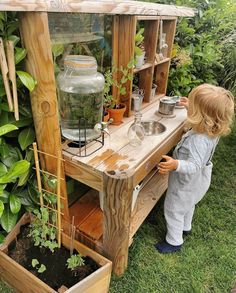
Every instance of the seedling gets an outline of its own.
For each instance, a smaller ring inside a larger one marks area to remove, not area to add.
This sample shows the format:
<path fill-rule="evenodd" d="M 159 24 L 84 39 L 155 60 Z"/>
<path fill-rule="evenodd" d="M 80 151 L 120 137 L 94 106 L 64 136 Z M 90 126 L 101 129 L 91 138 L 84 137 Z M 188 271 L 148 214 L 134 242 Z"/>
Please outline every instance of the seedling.
<path fill-rule="evenodd" d="M 67 259 L 67 268 L 70 269 L 72 270 L 70 271 L 74 271 L 78 266 L 82 266 L 86 263 L 85 262 L 81 254 L 79 253 L 76 255 L 71 255 L 71 257 Z"/>
<path fill-rule="evenodd" d="M 38 273 L 42 273 L 46 270 L 46 266 L 43 264 L 40 265 L 39 261 L 36 259 L 32 259 L 32 267 L 37 269 Z"/>

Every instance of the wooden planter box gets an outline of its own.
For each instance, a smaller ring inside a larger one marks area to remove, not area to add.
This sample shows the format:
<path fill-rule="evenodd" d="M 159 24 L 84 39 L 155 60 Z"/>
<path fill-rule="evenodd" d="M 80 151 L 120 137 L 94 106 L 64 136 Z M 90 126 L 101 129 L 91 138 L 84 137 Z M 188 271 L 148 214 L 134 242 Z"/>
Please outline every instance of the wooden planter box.
<path fill-rule="evenodd" d="M 25 214 L 6 238 L 4 243 L 0 247 L 0 277 L 4 280 L 19 292 L 26 293 L 52 293 L 57 292 L 24 268 L 7 255 L 9 246 L 20 232 L 20 227 L 30 222 L 30 218 L 29 214 Z M 111 274 L 112 265 L 111 261 L 108 260 L 92 250 L 75 240 L 74 243 L 74 248 L 84 256 L 90 256 L 100 267 L 100 268 L 84 279 L 70 288 L 66 289 L 61 288 L 58 292 L 71 293 L 108 293 Z M 62 233 L 62 243 L 68 250 L 70 246 L 70 238 L 66 234 Z"/>

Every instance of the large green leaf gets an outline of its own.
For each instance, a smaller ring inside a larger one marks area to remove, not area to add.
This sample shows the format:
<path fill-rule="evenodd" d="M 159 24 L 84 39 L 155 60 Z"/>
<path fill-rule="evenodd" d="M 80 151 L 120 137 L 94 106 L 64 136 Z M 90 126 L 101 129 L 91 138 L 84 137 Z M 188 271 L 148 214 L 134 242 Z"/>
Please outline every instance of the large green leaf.
<path fill-rule="evenodd" d="M 33 91 L 36 84 L 36 82 L 30 74 L 26 72 L 22 71 L 16 71 L 17 74 L 24 86 L 28 88 L 31 93 Z"/>
<path fill-rule="evenodd" d="M 60 55 L 64 52 L 64 45 L 62 44 L 53 44 L 52 46 L 52 50 L 54 58 L 58 57 Z"/>
<path fill-rule="evenodd" d="M 5 208 L 2 215 L 1 219 L 1 223 L 2 227 L 5 231 L 9 233 L 14 227 L 16 223 L 18 218 L 18 214 L 14 214 L 11 212 L 9 207 L 5 207 Z"/>
<path fill-rule="evenodd" d="M 4 164 L 0 162 L 0 177 L 6 174 L 8 170 L 7 169 L 7 168 Z"/>
<path fill-rule="evenodd" d="M 35 138 L 35 133 L 33 129 L 31 128 L 27 128 L 23 130 L 22 130 L 19 135 L 18 137 L 18 141 L 22 150 L 24 150 L 30 145 L 34 142 Z"/>
<path fill-rule="evenodd" d="M 0 178 L 0 184 L 8 183 L 10 182 L 14 182 L 16 178 L 17 178 L 23 174 L 27 171 L 28 171 L 29 167 L 30 167 L 30 163 L 28 161 L 24 160 L 19 160 L 21 161 L 16 162 L 10 169 L 7 174 L 6 174 Z"/>
<path fill-rule="evenodd" d="M 17 152 L 16 148 L 13 147 L 9 145 L 8 144 L 9 152 L 7 157 L 2 157 L 1 160 L 5 165 L 9 168 L 15 163 L 21 159 L 21 157 L 19 155 L 18 150 Z"/>
<path fill-rule="evenodd" d="M 21 61 L 26 57 L 27 53 L 26 49 L 15 47 L 15 64 L 17 64 Z"/>
<path fill-rule="evenodd" d="M 19 198 L 14 194 L 10 194 L 10 209 L 13 214 L 17 214 L 20 210 L 21 206 L 21 202 L 20 198 Z"/>
<path fill-rule="evenodd" d="M 4 203 L 8 203 L 9 201 L 9 192 L 5 190 L 3 190 L 2 194 L 0 196 L 0 200 Z M 0 185 L 3 186 L 5 185 Z"/>
<path fill-rule="evenodd" d="M 23 189 L 23 190 L 17 192 L 16 195 L 20 200 L 22 205 L 30 207 L 33 207 L 34 205 L 34 204 L 30 197 L 29 193 L 27 189 Z M 38 204 L 38 200 L 36 203 Z"/>
<path fill-rule="evenodd" d="M 14 130 L 15 130 L 19 129 L 14 125 L 10 124 L 6 124 L 6 125 L 0 127 L 0 136 L 4 135 L 5 134 Z"/>
<path fill-rule="evenodd" d="M 0 234 L 0 243 L 1 245 L 4 241 L 5 237 L 1 232 Z"/>
<path fill-rule="evenodd" d="M 6 140 L 2 140 L 0 146 L 0 153 L 1 159 L 6 159 L 9 155 L 9 151 L 10 153 L 9 145 L 4 141 Z"/>
<path fill-rule="evenodd" d="M 0 219 L 2 215 L 4 210 L 4 204 L 0 199 Z"/>
<path fill-rule="evenodd" d="M 8 40 L 9 40 L 13 41 L 14 47 L 20 40 L 20 38 L 18 36 L 14 35 L 10 35 L 8 38 Z"/>
<path fill-rule="evenodd" d="M 23 174 L 20 176 L 19 177 L 18 186 L 23 186 L 27 181 L 29 177 L 30 169 L 27 170 L 29 171 L 27 171 Z"/>
<path fill-rule="evenodd" d="M 3 126 L 7 124 L 11 124 L 9 122 L 8 116 L 8 112 L 6 111 L 1 111 L 1 113 L 0 126 Z"/>

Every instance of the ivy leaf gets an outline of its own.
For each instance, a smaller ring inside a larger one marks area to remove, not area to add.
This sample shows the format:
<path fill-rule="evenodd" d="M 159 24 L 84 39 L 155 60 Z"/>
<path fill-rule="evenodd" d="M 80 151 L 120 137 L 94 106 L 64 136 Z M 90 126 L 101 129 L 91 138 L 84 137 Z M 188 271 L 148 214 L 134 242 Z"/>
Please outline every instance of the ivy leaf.
<path fill-rule="evenodd" d="M 31 164 L 27 161 L 25 160 L 21 160 L 17 162 L 9 169 L 8 173 L 7 173 L 1 177 L 0 178 L 0 184 L 6 184 L 4 183 L 14 182 L 16 178 L 23 174 L 29 169 L 30 165 Z"/>
<path fill-rule="evenodd" d="M 0 199 L 0 219 L 2 215 L 4 210 L 4 204 Z"/>
<path fill-rule="evenodd" d="M 11 124 L 5 124 L 5 125 L 0 127 L 0 136 L 5 135 L 5 134 L 14 130 L 17 130 L 18 129 L 15 125 Z"/>
<path fill-rule="evenodd" d="M 5 231 L 9 233 L 14 227 L 16 223 L 18 218 L 18 214 L 13 214 L 10 210 L 8 206 L 7 208 L 5 208 L 1 217 L 1 223 L 2 227 Z"/>
<path fill-rule="evenodd" d="M 35 138 L 35 133 L 33 129 L 31 128 L 27 128 L 23 130 L 22 130 L 19 135 L 18 137 L 18 141 L 22 150 L 24 150 L 30 145 L 34 142 Z"/>
<path fill-rule="evenodd" d="M 22 71 L 16 71 L 17 74 L 24 86 L 28 88 L 31 93 L 34 90 L 35 86 L 37 83 L 29 73 Z"/>
<path fill-rule="evenodd" d="M 10 209 L 13 214 L 17 214 L 20 211 L 21 207 L 21 201 L 16 195 L 12 194 L 10 194 Z"/>

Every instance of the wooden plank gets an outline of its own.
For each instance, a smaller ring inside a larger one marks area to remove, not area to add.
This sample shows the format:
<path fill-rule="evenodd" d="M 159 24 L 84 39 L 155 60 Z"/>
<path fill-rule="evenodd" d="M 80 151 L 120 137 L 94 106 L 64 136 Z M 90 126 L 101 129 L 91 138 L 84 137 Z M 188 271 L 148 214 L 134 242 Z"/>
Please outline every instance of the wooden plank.
<path fill-rule="evenodd" d="M 99 205 L 98 205 L 88 217 L 84 220 L 82 224 L 81 224 L 77 227 L 81 232 L 94 240 L 96 240 L 100 239 L 103 233 L 103 213 Z"/>
<path fill-rule="evenodd" d="M 194 9 L 188 7 L 184 7 L 172 5 L 167 5 L 151 3 L 144 2 L 130 1 L 122 1 L 112 0 L 114 1 L 107 0 L 91 1 L 83 0 L 79 1 L 75 0 L 65 0 L 61 1 L 57 0 L 1 0 L 0 7 L 0 11 L 30 11 L 53 12 L 74 12 L 93 13 L 116 14 L 141 15 L 166 15 L 171 16 L 194 17 Z"/>
<path fill-rule="evenodd" d="M 173 147 L 181 139 L 183 132 L 184 123 L 183 123 L 166 139 L 164 143 L 163 143 L 157 148 L 155 152 L 154 152 L 148 157 L 144 160 L 142 164 L 140 164 L 135 172 L 134 179 L 134 186 L 136 186 L 140 181 L 144 179 L 147 174 L 158 164 L 161 159 L 163 154 L 167 154 Z"/>
<path fill-rule="evenodd" d="M 65 171 L 66 175 L 83 183 L 88 185 L 93 188 L 97 190 L 102 190 L 103 184 L 103 178 L 101 173 L 95 171 L 87 166 L 81 164 L 79 165 L 74 162 L 67 160 L 65 156 L 64 156 L 66 160 L 64 165 L 65 167 Z"/>
<path fill-rule="evenodd" d="M 122 179 L 122 175 L 118 176 L 106 175 L 105 173 L 104 178 L 104 216 L 103 239 L 103 247 L 105 255 L 108 259 L 112 260 L 113 264 L 113 272 L 117 275 L 122 275 L 127 267 L 128 261 L 128 255 L 129 235 L 131 212 L 131 206 L 133 191 L 133 187 L 132 176 L 128 178 L 126 176 Z"/>
<path fill-rule="evenodd" d="M 166 94 L 167 84 L 168 80 L 169 68 L 170 64 L 170 60 L 166 61 L 168 62 L 158 64 L 155 69 L 156 70 L 155 79 L 155 83 L 157 86 L 157 90 L 158 94 Z"/>
<path fill-rule="evenodd" d="M 147 62 L 140 68 L 134 68 L 133 73 L 137 73 L 148 68 L 153 67 L 153 64 L 148 62 Z"/>
<path fill-rule="evenodd" d="M 130 230 L 129 236 L 130 242 L 131 243 L 133 237 L 136 232 L 157 202 L 160 198 L 167 188 L 168 182 L 168 176 L 164 175 L 156 174 L 140 192 L 133 212 L 132 215 Z"/>
<path fill-rule="evenodd" d="M 168 140 L 177 129 L 177 133 L 181 129 L 186 119 L 186 109 L 175 109 L 176 117 L 172 118 L 161 118 L 160 122 L 166 126 L 166 131 L 158 135 L 154 136 L 145 136 L 144 140 L 140 146 L 134 147 L 128 143 L 120 149 L 105 160 L 100 165 L 95 168 L 98 169 L 102 172 L 108 172 L 118 173 L 122 172 L 123 176 L 126 173 L 129 177 L 131 173 L 137 172 L 136 169 L 140 167 L 146 160 L 151 155 L 156 153 L 158 148 L 163 144 L 169 146 Z M 143 120 L 154 120 L 158 119 L 156 114 L 158 107 L 153 107 L 152 111 L 150 111 L 144 115 Z M 146 168 L 148 173 L 153 167 L 147 164 Z M 157 106 L 157 103 L 153 104 Z M 148 114 L 148 119 L 146 117 Z"/>
<path fill-rule="evenodd" d="M 168 45 L 168 51 L 167 55 L 169 59 L 170 58 L 174 40 L 176 28 L 177 19 L 172 19 L 174 20 L 163 20 L 163 32 L 166 33 L 166 41 Z"/>
<path fill-rule="evenodd" d="M 122 67 L 127 68 L 128 63 L 133 59 L 134 55 L 134 50 L 135 28 L 136 20 L 134 16 L 119 15 L 119 28 L 118 30 L 119 34 L 117 38 L 117 43 L 112 43 L 118 46 L 118 50 L 114 48 L 118 53 L 118 58 L 117 62 L 113 57 L 113 63 L 118 69 Z M 130 99 L 132 91 L 132 81 L 128 80 L 124 85 L 126 89 L 126 94 L 121 96 L 117 90 L 116 93 L 117 95 L 116 100 L 121 102 L 126 105 L 126 109 L 125 116 L 129 116 L 131 109 L 131 101 Z M 122 79 L 123 75 L 122 73 L 118 73 L 118 84 L 120 79 Z M 133 75 L 133 68 L 129 69 L 129 74 Z"/>
<path fill-rule="evenodd" d="M 3 279 L 20 293 L 30 293 L 34 292 L 47 293 L 56 293 L 56 291 L 54 290 L 39 279 L 27 270 L 17 263 L 7 255 L 1 251 L 0 252 L 0 275 Z"/>
<path fill-rule="evenodd" d="M 70 213 L 71 219 L 74 215 L 74 225 L 77 227 L 79 227 L 89 216 L 99 205 L 99 199 L 98 192 L 92 189 L 91 189 L 82 197 L 75 203 L 70 207 Z"/>
<path fill-rule="evenodd" d="M 26 64 L 27 70 L 37 82 L 37 84 L 34 90 L 31 94 L 31 102 L 35 128 L 38 145 L 39 150 L 52 155 L 57 156 L 59 151 L 61 150 L 61 136 L 59 124 L 56 88 L 54 73 L 54 69 L 49 32 L 47 13 L 29 13 L 22 13 L 21 16 L 20 26 L 23 43 L 27 51 L 27 55 Z M 56 175 L 57 173 L 57 160 L 53 157 L 40 154 L 40 162 L 43 169 Z M 64 218 L 69 220 L 66 186 L 65 180 L 61 180 L 61 194 L 64 199 L 62 199 Z M 61 172 L 62 178 L 65 178 L 64 172 L 64 168 L 62 165 Z"/>

